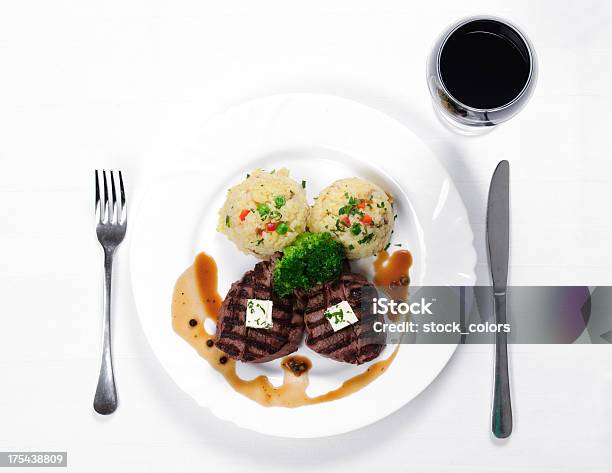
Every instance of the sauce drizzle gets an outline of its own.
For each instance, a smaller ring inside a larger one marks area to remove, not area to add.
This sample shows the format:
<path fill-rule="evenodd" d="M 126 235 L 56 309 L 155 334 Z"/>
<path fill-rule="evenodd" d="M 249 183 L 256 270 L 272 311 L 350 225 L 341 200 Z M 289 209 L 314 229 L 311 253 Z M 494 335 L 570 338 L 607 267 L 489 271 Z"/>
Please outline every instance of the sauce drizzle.
<path fill-rule="evenodd" d="M 204 311 L 215 323 L 217 320 L 217 315 L 222 303 L 222 299 L 218 292 L 218 272 L 216 263 L 212 257 L 202 252 L 197 255 L 194 263 L 195 279 L 202 303 L 204 307 Z"/>
<path fill-rule="evenodd" d="M 284 373 L 283 383 L 276 388 L 266 376 L 261 375 L 253 379 L 247 380 L 240 378 L 236 369 L 236 361 L 228 357 L 214 345 L 215 336 L 206 331 L 204 322 L 207 317 L 216 322 L 221 302 L 217 287 L 217 265 L 212 257 L 204 253 L 199 253 L 194 262 L 178 279 L 175 286 L 172 302 L 172 324 L 175 332 L 190 344 L 214 369 L 220 373 L 234 390 L 264 406 L 295 407 L 332 401 L 349 395 L 365 387 L 385 372 L 396 356 L 399 346 L 385 359 L 372 364 L 363 372 L 347 380 L 338 388 L 313 398 L 307 395 L 306 390 L 309 384 L 309 372 L 312 367 L 311 361 L 306 357 L 294 355 L 283 358 L 280 363 Z M 188 322 L 195 318 L 198 322 L 194 327 Z"/>
<path fill-rule="evenodd" d="M 408 289 L 410 281 L 409 271 L 413 261 L 412 254 L 407 250 L 400 250 L 394 251 L 390 256 L 387 251 L 383 250 L 378 255 L 373 265 L 375 271 L 374 282 L 377 286 L 381 286 L 384 292 L 390 297 L 395 300 L 405 301 L 408 297 Z"/>
<path fill-rule="evenodd" d="M 308 372 L 312 368 L 312 364 L 310 360 L 306 357 L 296 355 L 290 356 L 284 358 L 280 366 L 285 370 L 291 372 L 294 376 L 298 377 Z"/>

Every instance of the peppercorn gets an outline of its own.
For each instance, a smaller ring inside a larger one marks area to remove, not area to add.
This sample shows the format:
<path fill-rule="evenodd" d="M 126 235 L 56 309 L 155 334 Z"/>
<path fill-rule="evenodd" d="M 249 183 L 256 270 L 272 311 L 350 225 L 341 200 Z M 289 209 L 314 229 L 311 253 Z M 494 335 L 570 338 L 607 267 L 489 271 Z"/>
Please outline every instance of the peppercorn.
<path fill-rule="evenodd" d="M 196 319 L 191 319 L 189 320 L 189 324 L 191 327 L 195 327 L 197 324 L 198 323 Z"/>

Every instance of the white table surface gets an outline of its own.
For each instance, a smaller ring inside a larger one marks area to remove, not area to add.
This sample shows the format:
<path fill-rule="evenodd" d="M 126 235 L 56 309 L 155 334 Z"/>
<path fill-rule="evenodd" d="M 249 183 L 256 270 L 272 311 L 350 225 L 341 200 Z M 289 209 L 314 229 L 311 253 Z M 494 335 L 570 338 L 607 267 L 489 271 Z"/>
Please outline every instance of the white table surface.
<path fill-rule="evenodd" d="M 98 373 L 101 312 L 101 257 L 92 227 L 93 168 L 112 167 L 124 169 L 130 202 L 136 204 L 149 174 L 198 162 L 190 147 L 209 118 L 229 106 L 255 96 L 297 91 L 333 93 L 376 107 L 403 122 L 431 146 L 455 180 L 468 209 L 479 255 L 478 278 L 485 283 L 484 218 L 488 180 L 498 160 L 509 159 L 512 173 L 512 232 L 511 283 L 612 285 L 612 3 L 606 0 L 520 1 L 480 0 L 413 2 L 402 0 L 219 1 L 105 0 L 1 0 L 0 13 L 0 450 L 68 450 L 70 471 L 175 471 L 274 472 L 297 471 L 369 472 L 612 471 L 612 356 L 608 346 L 513 346 L 511 352 L 515 430 L 509 441 L 495 442 L 488 433 L 492 358 L 490 347 L 463 346 L 431 387 L 399 412 L 367 428 L 340 437 L 301 441 L 263 437 L 218 420 L 180 391 L 164 373 L 143 336 L 134 307 L 128 274 L 128 244 L 120 250 L 115 279 L 114 348 L 120 407 L 112 417 L 100 418 L 90 408 Z M 538 52 L 541 70 L 535 97 L 518 117 L 487 136 L 467 139 L 448 132 L 434 117 L 424 79 L 425 58 L 433 41 L 447 24 L 464 15 L 488 12 L 513 20 L 529 34 Z"/>

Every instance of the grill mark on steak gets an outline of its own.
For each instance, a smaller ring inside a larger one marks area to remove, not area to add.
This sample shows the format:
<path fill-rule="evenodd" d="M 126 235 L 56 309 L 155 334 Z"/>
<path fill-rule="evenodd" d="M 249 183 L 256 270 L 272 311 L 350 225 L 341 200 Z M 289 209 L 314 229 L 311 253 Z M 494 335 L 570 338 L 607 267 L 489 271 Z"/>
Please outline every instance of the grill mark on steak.
<path fill-rule="evenodd" d="M 263 351 L 269 352 L 274 348 L 269 345 L 266 345 L 267 340 L 261 338 L 255 334 L 251 334 L 245 338 L 244 334 L 234 331 L 226 331 L 224 334 L 224 338 L 231 340 L 243 341 L 248 343 L 259 348 Z M 272 337 L 277 341 L 282 344 L 286 343 L 289 339 L 281 334 L 275 333 L 270 330 L 266 337 Z"/>
<path fill-rule="evenodd" d="M 225 342 L 221 340 L 217 341 L 216 346 L 217 347 L 233 358 L 237 358 L 240 354 L 239 350 L 236 346 L 226 342 Z"/>
<path fill-rule="evenodd" d="M 249 362 L 265 362 L 285 356 L 297 350 L 303 334 L 303 313 L 292 295 L 280 299 L 275 295 L 273 289 L 273 279 L 274 263 L 280 254 L 276 254 L 271 260 L 258 263 L 239 280 L 233 283 L 223 302 L 218 315 L 216 338 L 216 346 L 229 356 L 237 360 Z M 246 313 L 247 299 L 273 300 L 273 310 L 272 315 L 273 325 L 271 329 L 262 329 L 246 327 Z"/>
<path fill-rule="evenodd" d="M 318 353 L 335 360 L 356 364 L 361 364 L 376 358 L 381 352 L 385 344 L 385 335 L 373 331 L 373 324 L 378 321 L 383 322 L 383 317 L 373 313 L 371 300 L 376 296 L 376 291 L 373 285 L 364 277 L 345 269 L 338 280 L 314 287 L 310 290 L 297 292 L 298 305 L 303 307 L 306 330 L 306 345 Z M 326 309 L 344 300 L 348 302 L 359 321 L 336 332 L 324 315 Z"/>

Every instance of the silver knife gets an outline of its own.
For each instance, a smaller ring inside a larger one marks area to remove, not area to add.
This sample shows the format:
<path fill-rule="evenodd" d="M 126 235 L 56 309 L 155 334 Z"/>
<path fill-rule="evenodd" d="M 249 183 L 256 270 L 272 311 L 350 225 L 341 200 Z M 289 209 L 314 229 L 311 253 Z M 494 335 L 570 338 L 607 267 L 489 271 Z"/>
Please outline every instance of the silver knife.
<path fill-rule="evenodd" d="M 506 300 L 509 248 L 509 162 L 504 160 L 499 163 L 493 175 L 490 186 L 488 199 L 487 212 L 486 232 L 489 262 L 492 278 L 494 297 L 494 305 L 496 324 L 506 324 Z M 495 359 L 493 405 L 492 410 L 492 432 L 498 438 L 508 438 L 512 431 L 512 414 L 508 368 L 507 333 L 500 331 L 495 332 Z"/>

